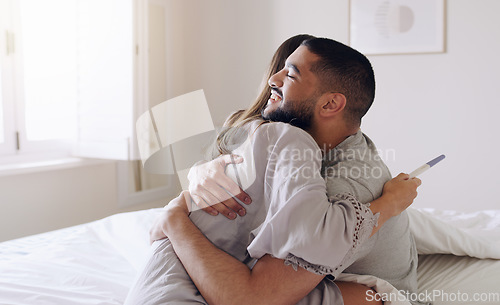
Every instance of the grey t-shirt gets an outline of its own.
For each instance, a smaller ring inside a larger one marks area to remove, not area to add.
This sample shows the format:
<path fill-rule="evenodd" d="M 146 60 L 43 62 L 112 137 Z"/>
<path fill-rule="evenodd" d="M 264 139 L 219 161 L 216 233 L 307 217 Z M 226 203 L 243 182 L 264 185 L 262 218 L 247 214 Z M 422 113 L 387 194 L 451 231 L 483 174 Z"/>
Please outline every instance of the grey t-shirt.
<path fill-rule="evenodd" d="M 378 232 L 361 245 L 354 263 L 344 270 L 348 273 L 372 275 L 388 281 L 398 290 L 404 290 L 410 293 L 417 293 L 417 272 L 418 257 L 415 242 L 409 227 L 409 220 L 406 210 L 399 215 L 388 220 Z M 373 142 L 359 130 L 357 133 L 349 137 L 335 148 L 327 153 L 323 161 L 321 174 L 325 177 L 328 194 L 351 193 L 362 203 L 368 203 L 381 196 L 384 184 L 392 178 L 389 170 L 381 158 Z M 413 304 L 422 304 L 417 302 Z"/>

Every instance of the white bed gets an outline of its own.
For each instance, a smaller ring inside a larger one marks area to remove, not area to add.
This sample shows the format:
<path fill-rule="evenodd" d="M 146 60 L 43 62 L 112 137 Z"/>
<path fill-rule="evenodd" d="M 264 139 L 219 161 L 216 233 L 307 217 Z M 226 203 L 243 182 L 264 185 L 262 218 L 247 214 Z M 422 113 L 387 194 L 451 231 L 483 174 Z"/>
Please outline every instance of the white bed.
<path fill-rule="evenodd" d="M 149 254 L 148 229 L 160 208 L 114 215 L 101 220 L 60 230 L 0 243 L 0 304 L 59 304 L 64 305 L 123 304 L 135 276 Z M 418 274 L 420 290 L 433 300 L 435 304 L 500 304 L 500 259 L 500 237 L 500 211 L 487 211 L 470 214 L 424 209 L 410 209 L 412 228 L 420 252 Z M 366 276 L 345 275 L 344 279 L 362 282 L 372 285 L 381 293 L 396 292 L 389 284 L 381 280 Z M 409 304 L 394 297 L 388 304 Z M 472 298 L 483 299 L 476 302 Z"/>

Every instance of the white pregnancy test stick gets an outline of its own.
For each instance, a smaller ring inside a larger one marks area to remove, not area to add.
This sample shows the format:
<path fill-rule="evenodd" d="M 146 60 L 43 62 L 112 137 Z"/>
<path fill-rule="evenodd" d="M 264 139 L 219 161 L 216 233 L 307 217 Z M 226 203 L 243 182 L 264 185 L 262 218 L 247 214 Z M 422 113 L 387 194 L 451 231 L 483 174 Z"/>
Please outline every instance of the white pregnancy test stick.
<path fill-rule="evenodd" d="M 428 162 L 410 173 L 410 178 L 412 178 L 416 177 L 426 171 L 439 162 L 445 158 L 445 155 L 441 155 L 436 158 Z"/>

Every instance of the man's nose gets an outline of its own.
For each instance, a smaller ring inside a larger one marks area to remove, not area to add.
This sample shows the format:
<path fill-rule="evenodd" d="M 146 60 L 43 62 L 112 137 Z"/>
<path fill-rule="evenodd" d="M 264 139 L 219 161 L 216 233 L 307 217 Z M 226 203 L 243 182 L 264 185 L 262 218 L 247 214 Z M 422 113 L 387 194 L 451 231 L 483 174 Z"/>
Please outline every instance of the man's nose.
<path fill-rule="evenodd" d="M 281 75 L 281 73 L 284 71 L 282 70 L 279 71 L 271 76 L 268 81 L 269 86 L 273 88 L 279 88 L 283 86 L 283 81 Z"/>

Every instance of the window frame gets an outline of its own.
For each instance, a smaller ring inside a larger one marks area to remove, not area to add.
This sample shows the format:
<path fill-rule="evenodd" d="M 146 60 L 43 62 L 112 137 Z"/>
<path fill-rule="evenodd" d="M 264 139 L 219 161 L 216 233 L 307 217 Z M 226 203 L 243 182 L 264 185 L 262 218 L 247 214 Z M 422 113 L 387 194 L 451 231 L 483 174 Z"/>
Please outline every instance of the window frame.
<path fill-rule="evenodd" d="M 4 131 L 3 129 L 5 141 L 0 144 L 0 164 L 30 162 L 36 161 L 70 157 L 74 144 L 72 140 L 66 139 L 59 139 L 38 141 L 28 140 L 27 135 L 25 111 L 26 104 L 24 88 L 24 72 L 22 48 L 20 41 L 20 31 L 21 27 L 20 18 L 20 5 L 19 0 L 7 0 L 2 2 L 0 8 L 3 13 L 1 17 L 4 21 L 0 23 L 0 33 L 2 33 L 0 41 L 0 67 L 2 75 L 1 84 L 2 103 L 0 105 L 3 111 Z"/>
<path fill-rule="evenodd" d="M 8 0 L 6 1 L 0 1 L 0 69 L 1 77 L 0 86 L 1 96 L 0 107 L 2 107 L 2 116 L 4 141 L 0 143 L 0 157 L 8 155 L 15 155 L 16 151 L 15 114 L 14 99 L 15 95 L 14 80 L 14 72 L 15 50 L 12 49 L 12 40 L 15 39 L 12 21 L 10 12 L 12 12 L 12 0 Z"/>

